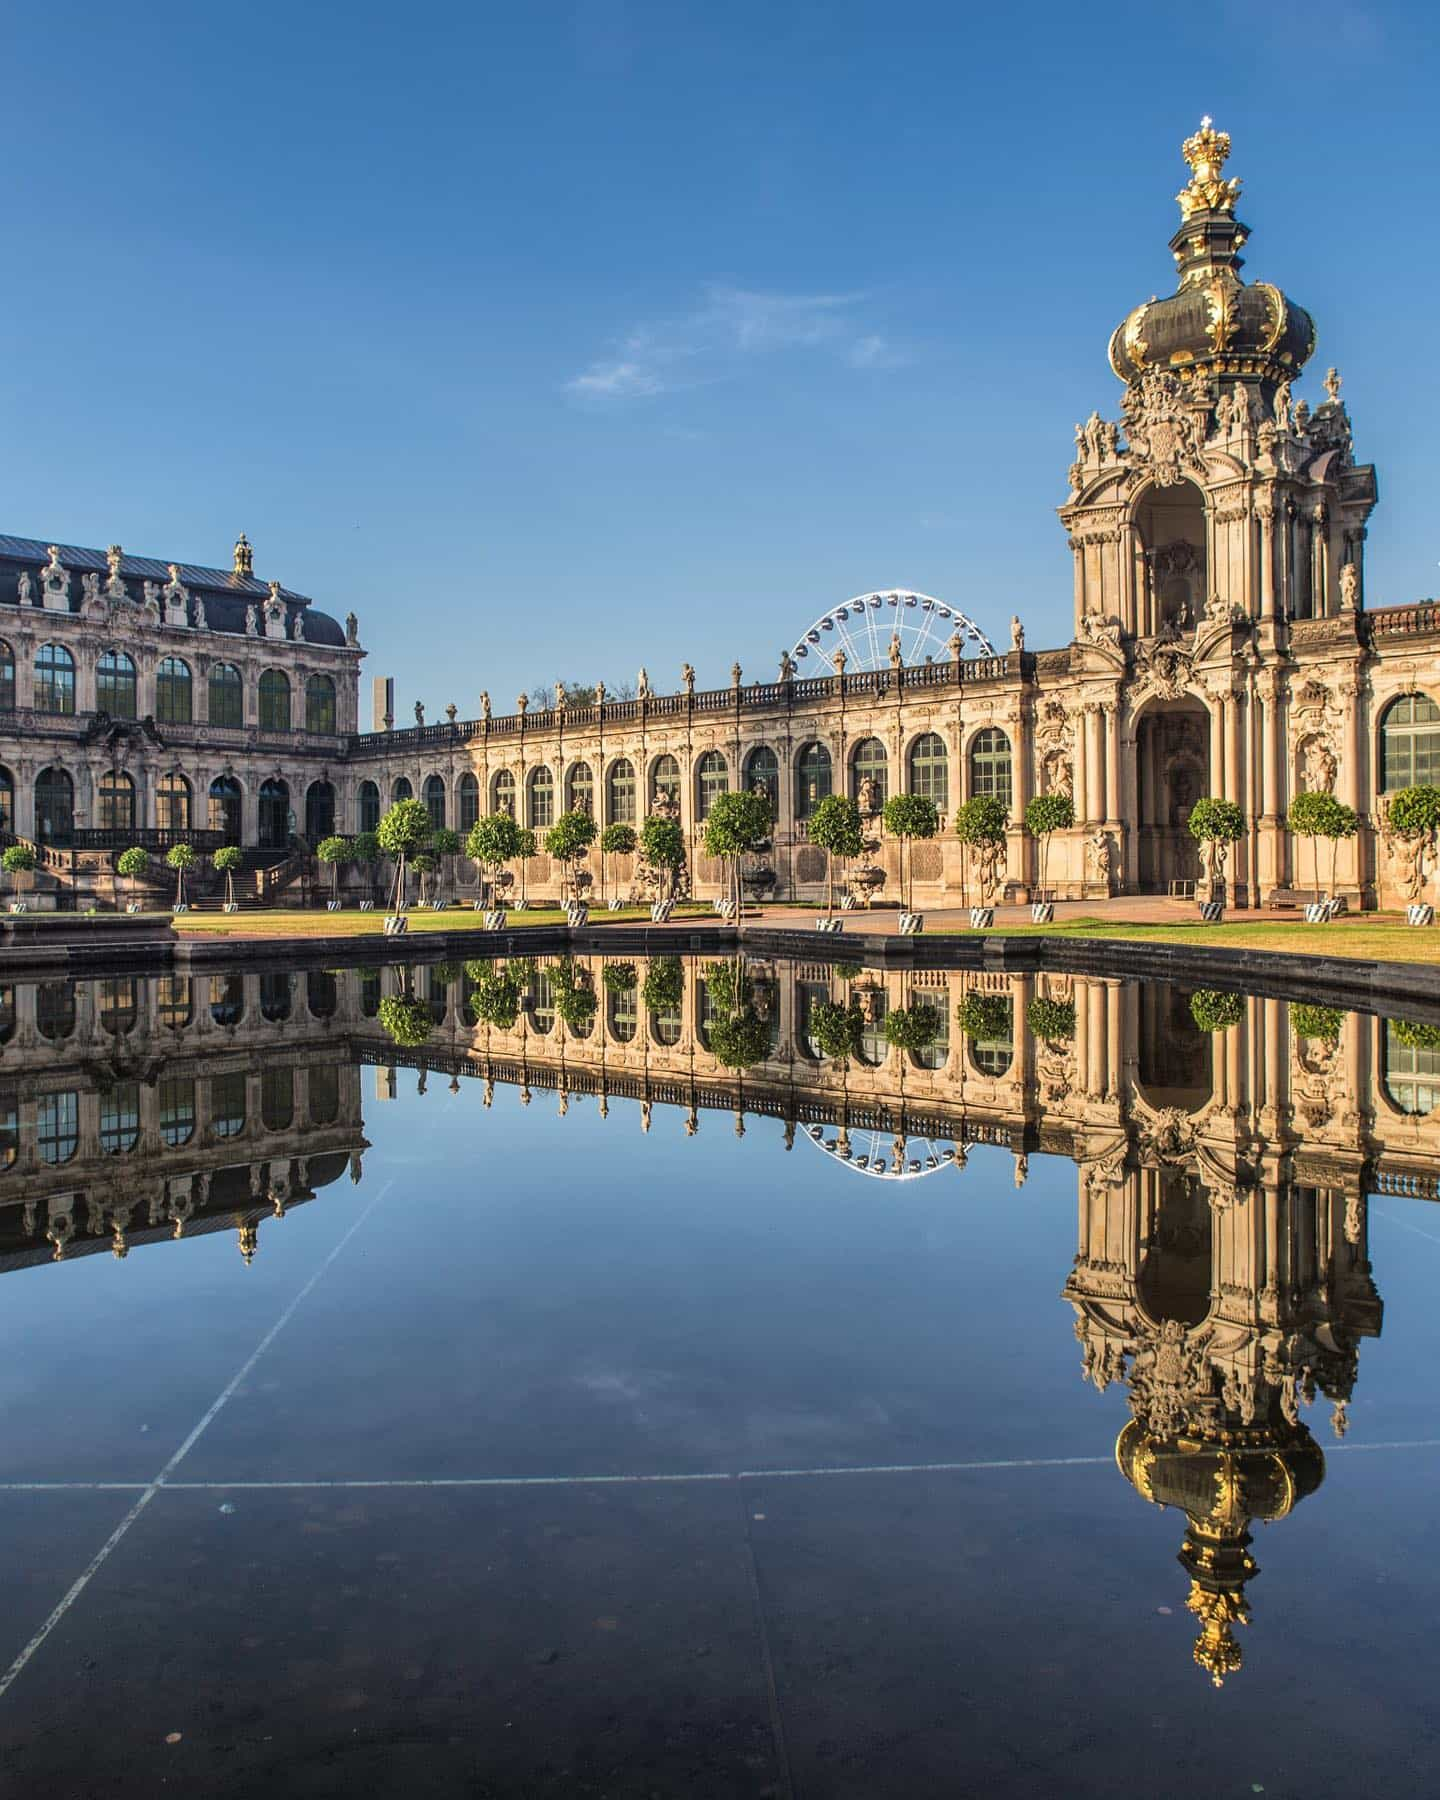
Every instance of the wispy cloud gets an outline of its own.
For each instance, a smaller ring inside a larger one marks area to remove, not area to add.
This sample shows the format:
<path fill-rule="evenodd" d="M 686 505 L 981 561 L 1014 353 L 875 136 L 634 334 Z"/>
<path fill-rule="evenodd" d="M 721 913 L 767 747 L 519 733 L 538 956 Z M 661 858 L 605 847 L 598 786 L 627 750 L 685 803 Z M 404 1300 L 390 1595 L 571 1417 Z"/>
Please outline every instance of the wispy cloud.
<path fill-rule="evenodd" d="M 599 402 L 647 398 L 725 378 L 748 358 L 796 350 L 821 352 L 858 371 L 895 368 L 906 359 L 889 339 L 866 326 L 866 293 L 785 293 L 711 284 L 691 312 L 675 319 L 637 326 L 616 340 L 611 357 L 597 360 L 563 385 L 576 398 Z"/>

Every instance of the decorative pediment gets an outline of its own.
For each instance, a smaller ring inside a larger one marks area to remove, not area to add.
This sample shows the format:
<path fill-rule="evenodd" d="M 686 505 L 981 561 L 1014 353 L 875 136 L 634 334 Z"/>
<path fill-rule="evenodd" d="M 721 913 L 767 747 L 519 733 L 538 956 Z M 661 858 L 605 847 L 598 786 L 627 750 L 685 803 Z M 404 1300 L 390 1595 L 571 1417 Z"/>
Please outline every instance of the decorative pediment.
<path fill-rule="evenodd" d="M 1198 402 L 1193 388 L 1187 390 L 1174 375 L 1151 370 L 1129 385 L 1124 404 L 1130 462 L 1159 487 L 1174 486 L 1188 479 L 1205 480 L 1203 453 L 1208 400 Z"/>

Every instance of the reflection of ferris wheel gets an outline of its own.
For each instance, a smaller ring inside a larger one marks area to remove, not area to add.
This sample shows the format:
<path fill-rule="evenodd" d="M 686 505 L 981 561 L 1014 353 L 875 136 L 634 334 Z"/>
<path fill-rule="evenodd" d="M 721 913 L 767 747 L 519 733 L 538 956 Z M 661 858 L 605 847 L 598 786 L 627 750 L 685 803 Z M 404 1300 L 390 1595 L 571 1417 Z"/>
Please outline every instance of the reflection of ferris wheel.
<path fill-rule="evenodd" d="M 799 638 L 792 651 L 801 675 L 833 675 L 835 651 L 843 649 L 848 674 L 890 667 L 890 647 L 897 632 L 906 667 L 949 656 L 948 642 L 958 630 L 963 649 L 972 646 L 980 655 L 993 656 L 997 651 L 980 627 L 963 612 L 931 597 L 903 589 L 859 595 L 823 615 Z"/>
<path fill-rule="evenodd" d="M 913 1136 L 900 1142 L 886 1131 L 851 1127 L 844 1135 L 818 1124 L 806 1128 L 806 1138 L 844 1167 L 871 1178 L 895 1181 L 914 1180 L 950 1167 L 963 1168 L 968 1154 L 965 1145 Z"/>

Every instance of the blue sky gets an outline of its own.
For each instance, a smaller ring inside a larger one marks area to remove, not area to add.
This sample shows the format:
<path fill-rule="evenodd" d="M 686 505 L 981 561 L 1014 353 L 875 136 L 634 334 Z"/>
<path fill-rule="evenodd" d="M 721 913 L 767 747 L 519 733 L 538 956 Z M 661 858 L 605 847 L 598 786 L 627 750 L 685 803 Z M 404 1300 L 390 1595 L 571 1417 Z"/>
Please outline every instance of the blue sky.
<path fill-rule="evenodd" d="M 724 679 L 734 657 L 758 676 L 823 609 L 872 586 L 911 586 L 952 600 L 1000 635 L 1018 610 L 1035 646 L 1070 637 L 1070 559 L 1057 521 L 1075 419 L 1120 404 L 1105 343 L 1127 308 L 1173 286 L 1167 242 L 1184 173 L 1178 145 L 1206 111 L 1234 137 L 1251 278 L 1273 279 L 1317 317 L 1320 341 L 1304 390 L 1314 402 L 1327 363 L 1342 368 L 1361 456 L 1378 463 L 1382 497 L 1368 545 L 1371 604 L 1406 602 L 1438 588 L 1434 180 L 1436 9 L 1314 0 L 1302 9 L 1083 7 L 587 0 L 521 5 L 76 5 L 7 8 L 3 530 L 224 565 L 240 528 L 255 542 L 257 571 L 361 616 L 368 674 L 395 674 L 402 716 L 417 698 L 473 716 L 482 686 L 502 705 L 541 678 L 631 678 L 642 660 L 662 688 L 691 660 L 703 681 Z"/>

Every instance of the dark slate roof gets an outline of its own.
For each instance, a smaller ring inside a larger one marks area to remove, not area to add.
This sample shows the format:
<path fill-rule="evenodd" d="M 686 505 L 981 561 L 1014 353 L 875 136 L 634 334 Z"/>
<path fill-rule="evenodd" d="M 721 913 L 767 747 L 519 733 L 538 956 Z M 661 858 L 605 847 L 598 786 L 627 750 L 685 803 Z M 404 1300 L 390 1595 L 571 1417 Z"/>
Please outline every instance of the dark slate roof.
<path fill-rule="evenodd" d="M 268 597 L 268 583 L 254 577 L 237 576 L 228 571 L 178 562 L 181 579 L 193 596 L 203 595 L 208 629 L 243 636 L 246 610 L 252 602 L 258 605 Z M 29 569 L 36 582 L 36 602 L 38 610 L 40 570 L 49 562 L 49 541 L 0 534 L 0 606 L 18 606 L 18 580 L 22 569 Z M 287 639 L 296 611 L 304 612 L 304 642 L 342 648 L 347 640 L 340 622 L 315 608 L 308 597 L 282 587 L 280 593 L 287 606 Z M 58 546 L 61 565 L 75 573 L 71 593 L 71 610 L 78 611 L 81 599 L 80 575 L 93 570 L 108 576 L 108 561 L 104 551 L 62 544 Z M 122 557 L 121 574 L 133 599 L 142 601 L 144 581 L 152 580 L 163 584 L 169 580 L 169 562 L 125 553 Z"/>

